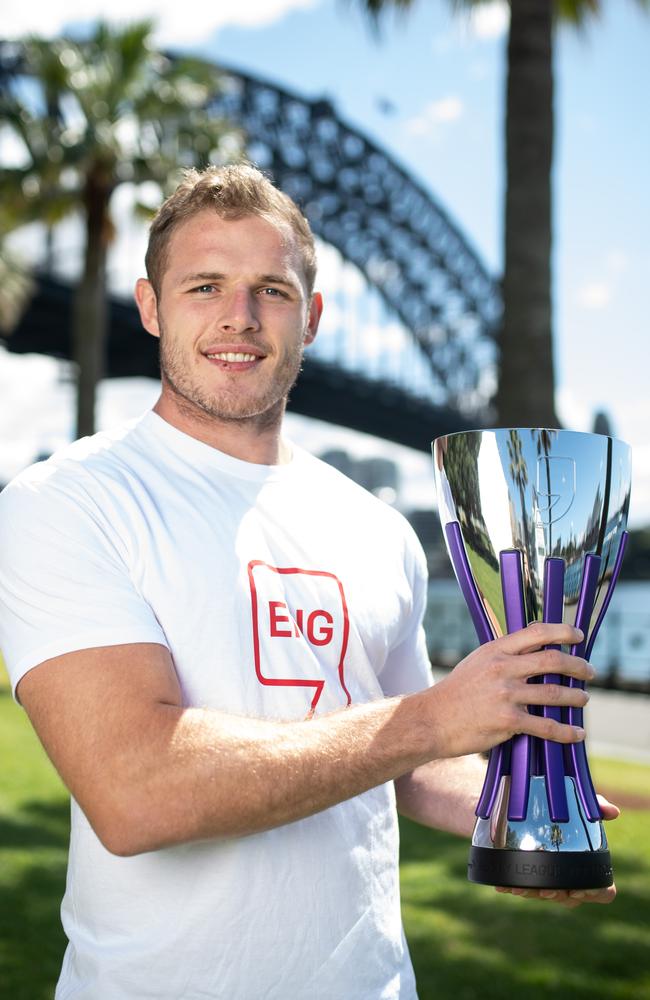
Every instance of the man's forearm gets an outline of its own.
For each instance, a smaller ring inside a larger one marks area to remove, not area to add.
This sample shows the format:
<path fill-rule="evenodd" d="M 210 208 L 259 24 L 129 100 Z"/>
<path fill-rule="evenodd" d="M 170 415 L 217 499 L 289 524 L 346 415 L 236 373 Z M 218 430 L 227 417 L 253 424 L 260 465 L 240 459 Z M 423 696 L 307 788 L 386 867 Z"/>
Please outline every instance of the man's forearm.
<path fill-rule="evenodd" d="M 119 783 L 91 817 L 110 849 L 121 854 L 132 854 L 175 843 L 218 836 L 244 835 L 303 818 L 415 769 L 434 753 L 433 722 L 422 723 L 430 714 L 423 712 L 422 694 L 354 706 L 321 718 L 296 722 L 275 722 L 235 716 L 208 710 L 159 706 L 149 732 L 154 733 L 157 746 L 149 744 L 146 758 L 125 753 L 112 769 Z"/>
<path fill-rule="evenodd" d="M 26 674 L 17 691 L 50 757 L 103 844 L 114 854 L 131 855 L 170 845 L 207 838 L 243 835 L 298 820 L 406 773 L 431 758 L 443 755 L 448 741 L 440 721 L 446 712 L 436 707 L 445 689 L 355 705 L 322 717 L 292 721 L 273 721 L 181 705 L 181 691 L 167 649 L 155 644 L 135 645 L 78 651 L 43 664 Z"/>
<path fill-rule="evenodd" d="M 425 825 L 463 836 L 471 836 L 475 821 L 475 809 L 485 776 L 486 762 L 477 754 L 462 757 L 432 761 L 401 777 L 396 780 L 397 802 L 399 811 L 404 815 Z"/>

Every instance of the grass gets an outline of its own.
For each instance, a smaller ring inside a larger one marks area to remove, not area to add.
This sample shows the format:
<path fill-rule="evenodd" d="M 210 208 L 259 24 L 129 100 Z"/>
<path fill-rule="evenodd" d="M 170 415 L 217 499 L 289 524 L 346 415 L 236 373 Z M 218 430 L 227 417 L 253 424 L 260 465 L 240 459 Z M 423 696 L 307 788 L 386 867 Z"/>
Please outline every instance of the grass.
<path fill-rule="evenodd" d="M 612 907 L 585 906 L 571 912 L 549 902 L 517 899 L 466 882 L 467 844 L 462 840 L 403 821 L 401 865 L 404 921 L 418 980 L 420 1000 L 501 1000 L 510 995 L 561 1000 L 650 1000 L 650 809 L 630 809 L 607 828 L 620 895 Z M 69 811 L 67 795 L 21 711 L 12 702 L 7 686 L 0 684 L 0 899 L 0 997 L 13 1000 L 51 1000 L 66 942 L 59 920 L 59 906 L 65 883 Z M 619 789 L 642 798 L 650 795 L 650 767 L 597 760 L 593 771 L 609 790 Z"/>
<path fill-rule="evenodd" d="M 622 766 L 619 760 L 596 759 L 592 768 L 594 781 L 599 787 L 618 790 L 620 792 L 644 797 L 650 802 L 650 766 L 638 763 L 626 763 Z"/>
<path fill-rule="evenodd" d="M 529 1000 L 553 997 L 557 1000 L 650 1000 L 650 811 L 628 812 L 608 828 L 619 896 L 612 906 L 585 905 L 571 912 L 551 902 L 518 899 L 466 881 L 467 848 L 464 842 L 438 832 L 429 832 L 411 823 L 402 822 L 402 860 L 401 869 L 404 924 L 418 980 L 420 1000 L 452 997 L 456 1000 L 502 1000 L 507 996 L 524 996 Z M 646 768 L 645 783 L 650 779 L 650 768 Z"/>
<path fill-rule="evenodd" d="M 2 686 L 0 693 L 0 883 L 0 997 L 15 1000 L 51 1000 L 66 943 L 59 917 L 59 907 L 65 883 L 69 826 L 69 800 L 64 788 L 41 748 L 22 711 L 14 705 L 7 687 Z"/>
<path fill-rule="evenodd" d="M 479 583 L 481 592 L 487 607 L 492 613 L 490 619 L 494 616 L 503 623 L 505 618 L 500 572 L 484 558 L 470 548 L 468 552 L 468 558 L 475 578 Z"/>

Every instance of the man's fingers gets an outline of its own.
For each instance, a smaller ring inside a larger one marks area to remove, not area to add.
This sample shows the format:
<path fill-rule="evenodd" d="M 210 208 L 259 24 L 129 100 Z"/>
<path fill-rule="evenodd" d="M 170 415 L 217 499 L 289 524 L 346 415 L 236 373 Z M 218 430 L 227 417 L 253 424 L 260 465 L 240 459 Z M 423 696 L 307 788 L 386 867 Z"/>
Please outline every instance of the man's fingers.
<path fill-rule="evenodd" d="M 573 900 L 580 902 L 587 902 L 599 904 L 609 904 L 616 898 L 616 887 L 613 885 L 608 887 L 599 889 L 577 890 L 569 890 L 569 897 Z"/>
<path fill-rule="evenodd" d="M 612 803 L 603 796 L 599 794 L 597 796 L 598 803 L 602 811 L 604 820 L 612 820 L 618 818 L 620 811 L 619 807 Z"/>
<path fill-rule="evenodd" d="M 508 893 L 526 898 L 536 898 L 551 901 L 570 909 L 585 903 L 608 904 L 614 901 L 616 894 L 616 889 L 614 885 L 606 888 L 585 890 L 561 890 L 496 887 L 496 891 L 502 893 Z"/>
<path fill-rule="evenodd" d="M 540 706 L 557 706 L 583 708 L 589 700 L 589 694 L 580 688 L 572 688 L 558 684 L 543 683 L 545 684 L 527 684 L 521 694 L 522 704 Z"/>
<path fill-rule="evenodd" d="M 584 637 L 583 633 L 574 627 L 564 623 L 558 624 L 536 622 L 524 628 L 496 640 L 503 651 L 512 654 L 519 654 L 533 652 L 549 645 L 572 645 L 580 643 Z"/>
<path fill-rule="evenodd" d="M 590 681 L 595 675 L 595 671 L 589 662 L 580 657 L 571 655 L 556 649 L 548 649 L 531 653 L 508 657 L 508 666 L 516 676 L 523 678 L 551 674 L 560 674 L 584 681 Z"/>
<path fill-rule="evenodd" d="M 517 728 L 517 732 L 564 744 L 574 743 L 583 741 L 585 737 L 585 731 L 582 727 L 557 722 L 552 719 L 532 715 L 522 711 L 521 725 Z"/>

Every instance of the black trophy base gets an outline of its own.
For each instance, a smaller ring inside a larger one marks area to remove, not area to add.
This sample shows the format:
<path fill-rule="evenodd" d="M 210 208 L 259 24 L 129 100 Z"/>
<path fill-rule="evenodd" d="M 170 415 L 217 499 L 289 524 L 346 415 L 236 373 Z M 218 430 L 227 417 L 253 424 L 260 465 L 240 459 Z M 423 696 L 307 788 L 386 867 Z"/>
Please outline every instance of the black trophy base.
<path fill-rule="evenodd" d="M 471 846 L 468 865 L 468 878 L 470 882 L 503 887 L 545 889 L 591 889 L 604 888 L 613 884 L 613 874 L 609 850 L 577 852 L 525 851 Z"/>

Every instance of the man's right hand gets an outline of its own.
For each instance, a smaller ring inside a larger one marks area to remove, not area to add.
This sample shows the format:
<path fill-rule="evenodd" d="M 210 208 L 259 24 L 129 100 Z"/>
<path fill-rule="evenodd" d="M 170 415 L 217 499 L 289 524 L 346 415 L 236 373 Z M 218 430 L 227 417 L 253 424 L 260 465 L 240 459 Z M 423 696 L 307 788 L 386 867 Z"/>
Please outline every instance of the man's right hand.
<path fill-rule="evenodd" d="M 586 660 L 545 646 L 578 644 L 584 638 L 580 630 L 565 624 L 534 623 L 526 628 L 485 644 L 461 661 L 451 673 L 428 692 L 433 710 L 432 724 L 439 736 L 439 757 L 450 757 L 485 751 L 520 732 L 562 743 L 578 742 L 584 738 L 584 729 L 528 713 L 527 705 L 584 707 L 589 695 L 579 687 L 572 688 L 558 684 L 528 684 L 527 679 L 547 674 L 559 674 L 585 682 L 593 678 L 594 670 Z"/>

